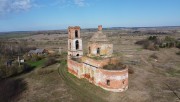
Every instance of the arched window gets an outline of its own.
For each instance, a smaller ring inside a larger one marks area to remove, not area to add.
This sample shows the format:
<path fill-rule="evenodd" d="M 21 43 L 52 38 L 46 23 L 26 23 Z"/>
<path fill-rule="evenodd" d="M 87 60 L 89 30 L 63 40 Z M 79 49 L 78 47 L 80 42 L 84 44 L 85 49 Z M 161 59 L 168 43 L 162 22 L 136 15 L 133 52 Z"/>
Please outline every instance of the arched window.
<path fill-rule="evenodd" d="M 75 38 L 78 38 L 78 30 L 75 30 Z"/>
<path fill-rule="evenodd" d="M 69 34 L 69 38 L 71 38 L 71 33 L 69 29 L 69 33 L 67 34 Z"/>
<path fill-rule="evenodd" d="M 76 45 L 76 50 L 79 49 L 79 41 L 77 39 L 75 43 Z"/>
<path fill-rule="evenodd" d="M 123 80 L 122 83 L 125 84 L 125 80 Z"/>
<path fill-rule="evenodd" d="M 89 54 L 91 54 L 91 48 L 89 46 Z"/>
<path fill-rule="evenodd" d="M 100 54 L 100 48 L 97 48 L 97 54 Z"/>
<path fill-rule="evenodd" d="M 71 42 L 69 45 L 70 51 L 71 49 Z"/>
<path fill-rule="evenodd" d="M 109 87 L 110 85 L 110 80 L 106 80 L 106 83 Z"/>

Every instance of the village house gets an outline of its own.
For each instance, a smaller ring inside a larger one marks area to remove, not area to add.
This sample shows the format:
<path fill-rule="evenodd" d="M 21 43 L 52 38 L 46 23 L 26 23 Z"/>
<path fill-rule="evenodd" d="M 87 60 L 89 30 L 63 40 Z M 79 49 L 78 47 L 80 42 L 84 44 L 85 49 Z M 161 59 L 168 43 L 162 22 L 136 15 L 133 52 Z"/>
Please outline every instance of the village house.
<path fill-rule="evenodd" d="M 124 91 L 128 89 L 128 67 L 125 65 L 119 64 L 119 62 L 117 58 L 113 56 L 113 45 L 108 39 L 102 30 L 102 25 L 98 26 L 98 31 L 93 35 L 88 44 L 88 53 L 87 55 L 83 55 L 83 48 L 82 39 L 80 35 L 80 28 L 79 26 L 71 27 L 68 28 L 68 61 L 67 59 L 68 67 L 68 72 L 78 77 L 79 78 L 84 78 L 88 80 L 90 82 L 106 90 L 116 92 L 120 92 Z"/>
<path fill-rule="evenodd" d="M 49 52 L 45 49 L 37 49 L 35 50 L 31 50 L 28 52 L 28 56 L 37 55 L 43 55 Z"/>

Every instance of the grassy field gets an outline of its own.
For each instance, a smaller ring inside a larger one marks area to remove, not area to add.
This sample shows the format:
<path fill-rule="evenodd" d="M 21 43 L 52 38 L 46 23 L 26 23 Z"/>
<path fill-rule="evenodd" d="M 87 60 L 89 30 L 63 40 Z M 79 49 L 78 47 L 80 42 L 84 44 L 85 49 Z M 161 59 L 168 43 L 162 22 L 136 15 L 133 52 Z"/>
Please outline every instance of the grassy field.
<path fill-rule="evenodd" d="M 5 39 L 16 38 L 21 38 L 31 36 L 31 34 L 1 34 L 0 37 L 1 38 Z"/>
<path fill-rule="evenodd" d="M 43 60 L 35 61 L 31 61 L 27 62 L 28 64 L 34 67 L 42 67 L 43 63 L 47 60 L 45 59 L 41 59 Z"/>
<path fill-rule="evenodd" d="M 60 77 L 63 79 L 70 89 L 74 91 L 73 96 L 79 97 L 75 100 L 73 101 L 80 102 L 106 102 L 105 97 L 106 96 L 108 96 L 107 91 L 105 91 L 102 89 L 101 88 L 89 83 L 87 80 L 83 79 L 79 79 L 73 75 L 69 73 L 68 72 L 66 66 L 65 67 L 61 66 L 63 67 L 60 66 L 58 69 Z M 90 90 L 92 91 L 89 91 Z"/>
<path fill-rule="evenodd" d="M 26 83 L 26 89 L 20 93 L 17 97 L 15 101 L 24 102 L 30 101 L 31 102 L 86 102 L 179 102 L 180 92 L 180 56 L 176 54 L 180 50 L 177 48 L 169 48 L 159 49 L 159 51 L 152 51 L 144 49 L 141 46 L 134 44 L 136 41 L 147 38 L 150 35 L 129 35 L 118 33 L 114 34 L 115 31 L 103 31 L 114 45 L 114 51 L 115 55 L 119 57 L 122 62 L 130 67 L 134 72 L 133 74 L 129 74 L 129 88 L 127 91 L 120 93 L 116 93 L 108 92 L 94 85 L 83 79 L 79 79 L 72 75 L 67 72 L 66 59 L 66 53 L 59 57 L 60 62 L 42 69 L 40 65 L 44 62 L 42 60 L 35 63 L 29 62 L 32 65 L 37 66 L 34 70 L 29 73 L 21 75 L 16 77 L 24 80 L 22 81 Z M 45 35 L 47 36 L 42 35 L 35 35 L 19 39 L 27 39 L 31 38 L 35 41 L 28 41 L 29 45 L 36 45 L 36 47 L 45 48 L 52 48 L 57 49 L 61 47 L 63 51 L 67 51 L 67 34 L 55 35 Z M 91 32 L 81 32 L 82 37 L 84 53 L 86 53 L 86 48 L 88 41 L 91 37 L 93 33 Z M 180 38 L 180 33 L 176 34 L 168 35 L 175 38 Z M 46 37 L 49 37 L 49 41 L 54 43 L 47 43 Z M 151 57 L 154 53 L 157 57 L 156 61 L 153 57 Z M 167 35 L 160 35 L 159 38 L 163 38 Z"/>

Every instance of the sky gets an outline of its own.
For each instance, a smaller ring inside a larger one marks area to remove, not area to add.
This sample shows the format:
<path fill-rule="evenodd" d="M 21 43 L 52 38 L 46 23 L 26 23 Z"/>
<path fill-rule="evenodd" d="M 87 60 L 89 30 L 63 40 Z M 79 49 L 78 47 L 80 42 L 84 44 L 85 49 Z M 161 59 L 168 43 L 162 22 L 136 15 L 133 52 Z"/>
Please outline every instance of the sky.
<path fill-rule="evenodd" d="M 95 28 L 99 25 L 103 25 L 103 27 L 142 27 L 165 26 L 180 26 L 180 0 L 0 0 L 0 32 L 9 31 L 26 31 L 49 30 L 54 30 L 65 29 L 69 26 L 79 26 L 82 28 Z"/>

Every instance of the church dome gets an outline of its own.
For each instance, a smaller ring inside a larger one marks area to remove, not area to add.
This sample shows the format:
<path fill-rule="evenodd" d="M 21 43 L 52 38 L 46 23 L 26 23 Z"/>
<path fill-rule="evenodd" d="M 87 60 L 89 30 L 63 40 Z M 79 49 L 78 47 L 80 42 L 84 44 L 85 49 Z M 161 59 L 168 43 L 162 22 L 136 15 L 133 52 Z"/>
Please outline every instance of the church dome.
<path fill-rule="evenodd" d="M 88 46 L 88 55 L 89 57 L 100 56 L 105 58 L 106 57 L 111 57 L 111 56 L 113 52 L 113 44 L 109 41 L 107 37 L 102 31 L 102 26 L 100 26 L 102 25 L 98 26 L 98 30 L 92 37 L 89 41 Z"/>
<path fill-rule="evenodd" d="M 106 35 L 102 33 L 104 32 L 101 31 L 99 31 L 95 33 L 90 40 L 90 42 L 109 42 L 109 40 L 108 40 Z"/>
<path fill-rule="evenodd" d="M 100 42 L 105 43 L 109 43 L 109 40 L 108 40 L 106 35 L 102 32 L 102 26 L 98 26 L 98 32 L 95 33 L 89 41 L 90 42 L 95 42 L 102 43 Z"/>

